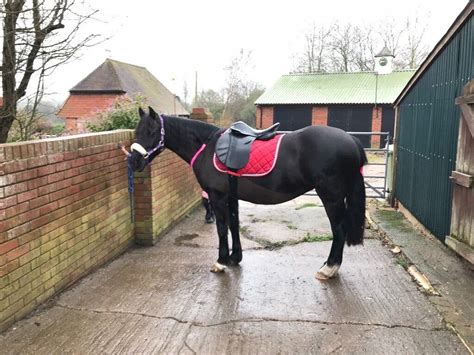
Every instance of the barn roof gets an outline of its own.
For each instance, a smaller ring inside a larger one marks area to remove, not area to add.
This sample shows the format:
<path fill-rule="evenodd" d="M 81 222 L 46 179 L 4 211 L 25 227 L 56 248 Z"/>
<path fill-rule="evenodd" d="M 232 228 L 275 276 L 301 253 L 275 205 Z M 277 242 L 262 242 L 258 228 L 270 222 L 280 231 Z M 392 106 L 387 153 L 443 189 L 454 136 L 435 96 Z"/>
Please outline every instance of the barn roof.
<path fill-rule="evenodd" d="M 330 73 L 292 74 L 284 75 L 271 87 L 264 92 L 257 100 L 254 104 L 261 105 L 290 104 L 371 104 L 375 103 L 382 104 L 393 104 L 395 100 L 407 83 L 413 74 L 415 70 L 406 70 L 402 71 L 395 71 L 389 74 L 378 75 L 374 72 Z"/>
<path fill-rule="evenodd" d="M 132 96 L 136 94 L 141 94 L 147 98 L 148 103 L 159 111 L 169 114 L 184 115 L 190 114 L 184 107 L 179 99 L 172 93 L 144 67 L 129 64 L 110 59 L 106 59 L 104 62 L 70 90 L 71 95 L 90 94 L 122 94 L 126 93 Z"/>

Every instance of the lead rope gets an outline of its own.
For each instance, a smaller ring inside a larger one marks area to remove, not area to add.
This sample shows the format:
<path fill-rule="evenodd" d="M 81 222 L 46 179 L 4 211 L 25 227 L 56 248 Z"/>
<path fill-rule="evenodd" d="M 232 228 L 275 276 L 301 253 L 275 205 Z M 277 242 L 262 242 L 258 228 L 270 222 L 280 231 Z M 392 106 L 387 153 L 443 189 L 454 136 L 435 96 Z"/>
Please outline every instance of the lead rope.
<path fill-rule="evenodd" d="M 131 207 L 131 222 L 135 224 L 135 212 L 134 193 L 134 173 L 131 167 L 129 159 L 130 159 L 131 155 L 130 153 L 127 158 L 127 165 L 128 185 L 128 189 Z"/>
<path fill-rule="evenodd" d="M 124 154 L 126 155 L 127 165 L 128 188 L 128 189 L 131 207 L 131 222 L 135 224 L 135 217 L 134 188 L 134 173 L 131 167 L 130 161 L 131 155 L 121 143 L 117 144 L 117 148 L 121 149 Z"/>

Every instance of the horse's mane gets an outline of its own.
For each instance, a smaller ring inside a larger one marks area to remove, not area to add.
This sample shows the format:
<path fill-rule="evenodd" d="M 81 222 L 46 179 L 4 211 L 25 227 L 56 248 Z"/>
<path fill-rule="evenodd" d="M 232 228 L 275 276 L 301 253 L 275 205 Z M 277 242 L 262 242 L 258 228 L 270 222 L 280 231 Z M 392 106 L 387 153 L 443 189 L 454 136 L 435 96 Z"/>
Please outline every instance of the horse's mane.
<path fill-rule="evenodd" d="M 218 127 L 208 123 L 192 119 L 174 116 L 169 116 L 163 115 L 163 117 L 166 121 L 168 119 L 173 125 L 173 132 L 177 135 L 182 137 L 187 135 L 191 135 L 200 137 L 204 140 L 208 138 L 220 129 Z"/>

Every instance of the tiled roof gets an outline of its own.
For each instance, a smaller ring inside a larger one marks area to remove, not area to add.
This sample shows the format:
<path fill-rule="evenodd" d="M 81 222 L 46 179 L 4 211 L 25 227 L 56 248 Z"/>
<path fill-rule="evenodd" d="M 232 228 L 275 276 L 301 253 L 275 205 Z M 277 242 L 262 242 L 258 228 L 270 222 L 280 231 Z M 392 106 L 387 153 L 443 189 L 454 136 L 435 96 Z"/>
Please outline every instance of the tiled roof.
<path fill-rule="evenodd" d="M 89 118 L 94 116 L 97 112 L 105 110 L 110 107 L 111 107 L 114 102 L 118 96 L 117 94 L 89 94 L 85 95 L 77 94 L 71 94 L 68 98 L 61 109 L 58 113 L 58 116 L 65 118 Z"/>
<path fill-rule="evenodd" d="M 108 59 L 70 90 L 70 94 L 110 93 L 118 94 L 122 93 L 126 93 L 130 96 L 140 94 L 146 97 L 150 106 L 154 107 L 157 111 L 168 114 L 185 115 L 189 114 L 177 97 L 172 93 L 157 79 L 149 72 L 146 68 L 110 59 Z"/>
<path fill-rule="evenodd" d="M 374 72 L 334 73 L 298 74 L 283 75 L 275 84 L 264 92 L 257 100 L 254 104 L 261 105 L 288 104 L 372 104 L 376 102 L 380 104 L 392 104 L 403 89 L 413 74 L 414 70 L 407 70 L 405 71 L 395 71 L 389 74 L 378 75 Z"/>

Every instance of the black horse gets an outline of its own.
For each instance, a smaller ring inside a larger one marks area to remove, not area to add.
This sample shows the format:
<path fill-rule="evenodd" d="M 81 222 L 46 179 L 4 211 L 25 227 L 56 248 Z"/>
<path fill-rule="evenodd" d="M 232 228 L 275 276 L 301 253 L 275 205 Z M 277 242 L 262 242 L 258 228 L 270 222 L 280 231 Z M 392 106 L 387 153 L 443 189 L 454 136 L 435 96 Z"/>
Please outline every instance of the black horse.
<path fill-rule="evenodd" d="M 242 251 L 239 234 L 238 199 L 258 204 L 276 204 L 286 202 L 311 190 L 315 189 L 323 203 L 331 225 L 333 240 L 329 256 L 326 262 L 316 275 L 319 279 L 326 279 L 336 275 L 342 261 L 344 244 L 353 245 L 361 244 L 363 240 L 365 209 L 365 192 L 362 169 L 367 160 L 365 153 L 358 139 L 337 128 L 322 126 L 311 126 L 286 134 L 282 139 L 278 158 L 272 172 L 262 178 L 239 177 L 235 201 L 232 197 L 228 175 L 214 169 L 213 158 L 216 142 L 222 132 L 219 128 L 209 124 L 189 119 L 170 116 L 161 116 L 149 106 L 149 114 L 139 109 L 140 119 L 136 129 L 136 142 L 131 146 L 132 151 L 129 157 L 129 164 L 134 171 L 141 171 L 166 147 L 190 164 L 193 159 L 193 170 L 202 189 L 208 193 L 215 212 L 219 244 L 218 260 L 210 271 L 217 272 L 222 271 L 226 265 L 238 265 L 242 259 Z M 228 228 L 232 235 L 232 254 L 229 253 L 228 238 Z"/>

